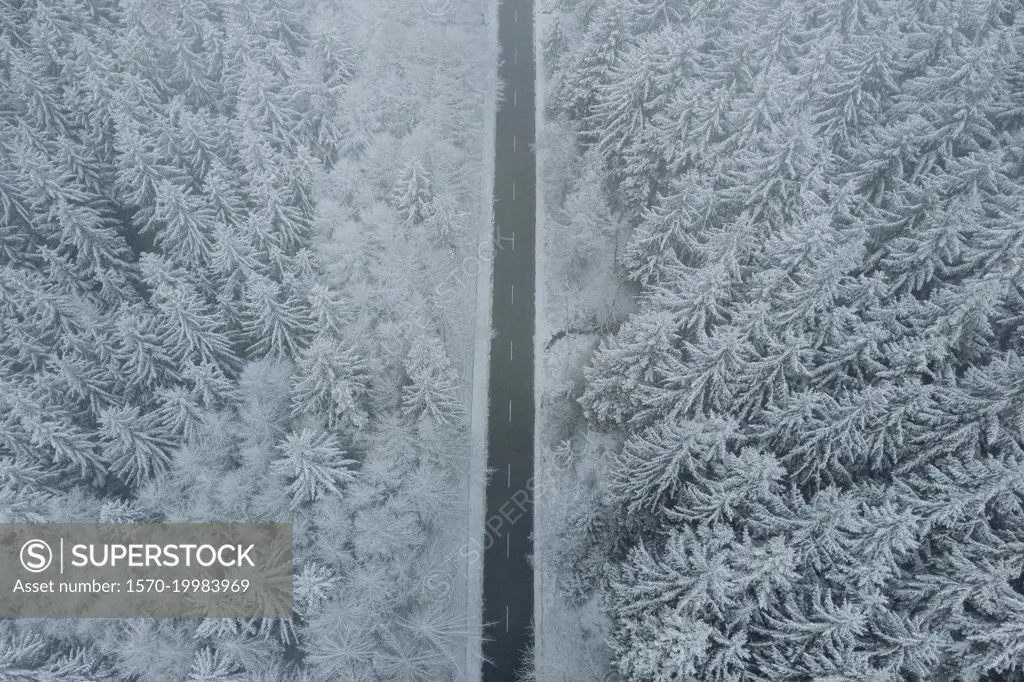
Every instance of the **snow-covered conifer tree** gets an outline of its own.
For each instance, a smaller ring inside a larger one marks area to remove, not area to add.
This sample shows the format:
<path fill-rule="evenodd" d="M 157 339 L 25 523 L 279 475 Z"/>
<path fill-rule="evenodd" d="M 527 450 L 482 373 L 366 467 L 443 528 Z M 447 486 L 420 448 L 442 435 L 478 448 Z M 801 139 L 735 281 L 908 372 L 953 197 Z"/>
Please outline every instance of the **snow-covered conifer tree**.
<path fill-rule="evenodd" d="M 433 197 L 431 174 L 421 161 L 414 159 L 401 169 L 395 181 L 393 191 L 393 204 L 401 219 L 408 225 L 421 222 L 428 217 Z"/>
<path fill-rule="evenodd" d="M 464 410 L 456 392 L 457 384 L 457 375 L 451 365 L 444 347 L 439 339 L 433 336 L 427 336 L 412 344 L 406 362 L 406 370 L 410 383 L 402 390 L 402 404 L 405 412 L 413 416 L 426 415 L 443 424 L 456 422 L 461 419 Z"/>
<path fill-rule="evenodd" d="M 289 434 L 279 446 L 282 457 L 272 462 L 269 469 L 272 473 L 283 476 L 289 480 L 288 489 L 292 496 L 293 507 L 316 501 L 327 495 L 341 495 L 341 486 L 355 477 L 349 469 L 355 461 L 344 457 L 345 453 L 333 435 L 303 429 L 296 433 Z"/>

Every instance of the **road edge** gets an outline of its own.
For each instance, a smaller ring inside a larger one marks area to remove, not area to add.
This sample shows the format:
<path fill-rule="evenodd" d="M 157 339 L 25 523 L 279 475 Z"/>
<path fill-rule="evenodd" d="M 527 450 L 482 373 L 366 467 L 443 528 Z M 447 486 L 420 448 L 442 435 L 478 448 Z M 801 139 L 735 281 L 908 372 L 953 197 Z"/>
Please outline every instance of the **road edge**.
<path fill-rule="evenodd" d="M 545 88 L 546 84 L 542 45 L 543 21 L 542 0 L 533 0 L 533 42 L 535 73 L 535 123 L 534 148 L 536 187 L 535 216 L 535 302 L 534 359 L 534 459 L 535 475 L 546 470 L 546 454 L 541 437 L 543 386 L 544 351 L 543 340 L 549 336 L 545 298 L 546 266 L 544 192 L 544 146 L 538 142 L 544 139 Z M 544 649 L 545 561 L 537 557 L 545 557 L 544 534 L 536 529 L 543 528 L 543 517 L 540 492 L 545 490 L 546 481 L 535 481 L 533 545 L 534 593 L 534 676 L 537 681 L 548 680 L 543 664 L 547 659 Z"/>
<path fill-rule="evenodd" d="M 471 455 L 469 469 L 469 523 L 465 555 L 467 582 L 467 623 L 470 636 L 466 638 L 464 678 L 468 682 L 480 682 L 482 675 L 483 599 L 483 555 L 471 550 L 475 547 L 482 547 L 485 540 L 487 448 L 486 443 L 488 412 L 489 363 L 491 332 L 491 304 L 493 281 L 493 258 L 479 257 L 476 289 L 475 340 L 470 438 Z M 488 60 L 491 64 L 491 77 L 485 97 L 482 151 L 484 172 L 481 186 L 481 219 L 478 231 L 478 255 L 493 253 L 494 217 L 493 197 L 494 191 L 495 136 L 498 84 L 498 0 L 480 0 L 486 4 L 484 11 L 488 25 Z"/>

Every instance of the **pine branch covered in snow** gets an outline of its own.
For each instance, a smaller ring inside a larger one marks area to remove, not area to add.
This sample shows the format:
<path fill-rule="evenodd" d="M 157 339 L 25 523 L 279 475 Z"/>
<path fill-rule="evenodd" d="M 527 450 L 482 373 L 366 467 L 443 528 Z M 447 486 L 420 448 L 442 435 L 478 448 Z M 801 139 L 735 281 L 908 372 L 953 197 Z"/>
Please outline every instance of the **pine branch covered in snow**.
<path fill-rule="evenodd" d="M 592 354 L 580 403 L 592 425 L 622 430 L 624 444 L 608 465 L 605 488 L 625 516 L 614 547 L 632 548 L 609 556 L 605 595 L 617 670 L 627 679 L 987 679 L 1024 672 L 1014 624 L 1020 602 L 1024 434 L 1020 429 L 1019 334 L 1023 253 L 1014 221 L 1021 207 L 1020 91 L 1021 12 L 1012 2 L 837 2 L 598 2 L 559 13 L 580 23 L 576 35 L 560 27 L 553 53 L 552 110 L 572 120 L 586 156 L 600 159 L 599 180 L 607 204 L 632 230 L 621 265 L 641 290 L 636 311 Z"/>

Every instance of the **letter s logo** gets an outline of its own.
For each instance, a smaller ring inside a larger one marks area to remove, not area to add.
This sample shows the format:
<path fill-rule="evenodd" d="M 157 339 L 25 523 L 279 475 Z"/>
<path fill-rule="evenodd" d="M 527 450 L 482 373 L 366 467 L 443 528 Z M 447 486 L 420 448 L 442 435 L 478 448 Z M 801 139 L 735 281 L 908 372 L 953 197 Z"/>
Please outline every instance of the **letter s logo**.
<path fill-rule="evenodd" d="M 20 553 L 20 559 L 22 564 L 25 569 L 33 573 L 38 573 L 47 569 L 52 562 L 52 551 L 50 547 L 46 542 L 37 539 L 33 539 L 26 542 L 22 547 Z"/>

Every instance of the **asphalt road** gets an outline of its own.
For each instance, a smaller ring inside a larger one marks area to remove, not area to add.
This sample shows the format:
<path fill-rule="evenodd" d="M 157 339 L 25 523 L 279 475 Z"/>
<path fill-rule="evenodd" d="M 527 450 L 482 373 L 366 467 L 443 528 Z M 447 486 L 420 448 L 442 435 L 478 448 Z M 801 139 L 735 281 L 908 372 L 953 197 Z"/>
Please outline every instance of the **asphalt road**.
<path fill-rule="evenodd" d="M 493 272 L 492 324 L 494 328 L 490 352 L 488 440 L 488 465 L 494 472 L 487 485 L 487 523 L 484 559 L 484 615 L 485 631 L 483 675 L 485 682 L 511 681 L 526 648 L 533 609 L 533 572 L 527 558 L 532 552 L 532 494 L 534 420 L 533 341 L 534 334 L 535 244 L 534 73 L 532 0 L 504 0 L 499 8 L 500 77 L 505 85 L 504 100 L 499 104 L 496 123 L 494 206 L 497 246 Z"/>

